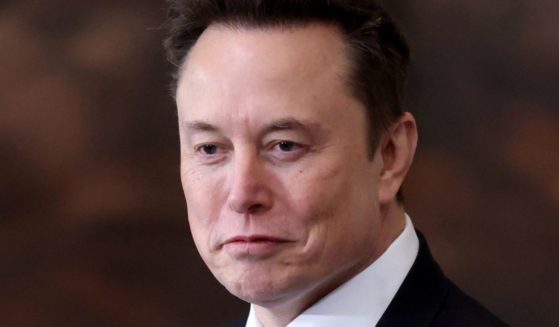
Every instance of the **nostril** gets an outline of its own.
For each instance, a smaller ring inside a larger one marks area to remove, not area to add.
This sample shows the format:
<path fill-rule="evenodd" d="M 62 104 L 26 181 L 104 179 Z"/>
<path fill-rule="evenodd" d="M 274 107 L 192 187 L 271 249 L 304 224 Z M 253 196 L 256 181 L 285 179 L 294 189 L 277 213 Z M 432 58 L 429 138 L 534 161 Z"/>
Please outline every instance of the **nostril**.
<path fill-rule="evenodd" d="M 255 213 L 263 209 L 265 207 L 261 204 L 255 204 L 251 205 L 248 209 L 248 212 L 251 213 Z"/>

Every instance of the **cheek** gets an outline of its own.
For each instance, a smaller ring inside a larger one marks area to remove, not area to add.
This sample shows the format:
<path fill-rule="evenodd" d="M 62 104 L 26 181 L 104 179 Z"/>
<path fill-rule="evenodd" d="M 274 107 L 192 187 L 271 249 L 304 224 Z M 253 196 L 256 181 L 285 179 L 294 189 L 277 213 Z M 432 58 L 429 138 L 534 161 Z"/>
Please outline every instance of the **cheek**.
<path fill-rule="evenodd" d="M 337 207 L 344 203 L 343 198 L 347 193 L 350 176 L 348 176 L 347 171 L 339 169 L 338 165 L 331 164 L 329 165 L 323 164 L 321 165 L 315 165 L 313 169 L 301 169 L 296 177 L 292 179 L 294 182 L 288 190 L 292 197 L 294 203 L 296 203 L 297 207 L 312 214 L 309 214 L 310 218 L 321 220 L 322 213 L 326 215 Z"/>
<path fill-rule="evenodd" d="M 190 206 L 198 208 L 211 208 L 211 203 L 217 203 L 217 200 L 216 196 L 219 196 L 219 192 L 222 188 L 223 182 L 219 172 L 211 171 L 207 171 L 202 168 L 196 167 L 192 168 L 184 165 L 181 168 L 181 180 L 183 189 L 187 203 Z"/>
<path fill-rule="evenodd" d="M 222 203 L 219 193 L 220 187 L 220 180 L 216 174 L 207 174 L 198 169 L 189 169 L 183 166 L 181 173 L 181 179 L 187 207 L 189 225 L 194 238 L 197 243 L 203 238 L 207 238 L 215 223 L 219 214 L 220 207 L 218 204 Z"/>
<path fill-rule="evenodd" d="M 294 211 L 298 211 L 299 221 L 295 222 L 304 226 L 298 226 L 307 230 L 307 246 L 320 248 L 335 242 L 341 244 L 351 241 L 351 236 L 359 236 L 359 231 L 350 230 L 354 226 L 363 226 L 363 228 L 371 228 L 370 224 L 375 211 L 374 191 L 373 178 L 365 174 L 355 174 L 357 167 L 349 166 L 347 162 L 333 162 L 329 165 L 324 164 L 316 169 L 302 170 L 290 190 L 292 202 L 295 206 Z"/>
<path fill-rule="evenodd" d="M 351 192 L 347 174 L 335 167 L 327 167 L 323 166 L 319 168 L 303 170 L 299 173 L 293 184 L 287 188 L 292 208 L 297 218 L 290 222 L 299 225 L 295 228 L 306 231 L 307 246 L 311 245 L 308 241 L 317 242 L 326 242 L 332 230 L 338 229 L 343 222 L 338 218 L 347 212 L 348 198 Z M 312 246 L 319 246 L 317 243 Z"/>

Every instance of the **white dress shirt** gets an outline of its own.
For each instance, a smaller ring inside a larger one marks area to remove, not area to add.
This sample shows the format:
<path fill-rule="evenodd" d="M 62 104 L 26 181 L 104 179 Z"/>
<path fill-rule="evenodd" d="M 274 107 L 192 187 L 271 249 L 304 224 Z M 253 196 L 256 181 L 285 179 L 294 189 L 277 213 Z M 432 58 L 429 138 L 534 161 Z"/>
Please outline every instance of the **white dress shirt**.
<path fill-rule="evenodd" d="M 376 325 L 392 300 L 413 264 L 417 255 L 419 247 L 419 241 L 410 218 L 406 214 L 405 228 L 381 256 L 364 270 L 340 286 L 306 310 L 289 323 L 286 327 L 337 327 L 341 326 L 362 327 L 370 327 Z M 251 305 L 246 327 L 262 327 L 255 314 L 254 305 Z"/>

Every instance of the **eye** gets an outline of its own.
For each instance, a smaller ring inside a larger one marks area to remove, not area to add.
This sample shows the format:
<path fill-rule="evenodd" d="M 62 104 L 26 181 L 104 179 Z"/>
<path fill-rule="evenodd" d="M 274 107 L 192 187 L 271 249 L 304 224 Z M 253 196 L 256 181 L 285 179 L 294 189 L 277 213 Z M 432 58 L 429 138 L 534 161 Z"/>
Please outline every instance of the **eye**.
<path fill-rule="evenodd" d="M 225 152 L 223 148 L 220 144 L 210 143 L 206 143 L 204 144 L 200 144 L 194 147 L 196 153 L 202 160 L 207 161 L 215 162 L 213 161 L 218 160 L 224 156 Z"/>
<path fill-rule="evenodd" d="M 270 155 L 274 160 L 285 161 L 294 161 L 298 159 L 304 155 L 307 151 L 307 146 L 296 142 L 284 140 L 277 140 L 271 144 L 268 151 Z"/>
<path fill-rule="evenodd" d="M 199 149 L 203 154 L 208 155 L 213 155 L 217 153 L 218 149 L 217 145 L 213 144 L 205 144 L 201 146 L 200 145 Z"/>
<path fill-rule="evenodd" d="M 217 164 L 221 162 L 227 158 L 227 154 L 228 150 L 223 144 L 215 143 L 204 143 L 195 146 L 194 148 L 196 157 L 199 163 L 203 165 L 210 165 Z"/>
<path fill-rule="evenodd" d="M 289 141 L 280 141 L 277 145 L 278 149 L 284 152 L 290 152 L 295 150 L 299 147 L 298 146 L 296 143 Z"/>

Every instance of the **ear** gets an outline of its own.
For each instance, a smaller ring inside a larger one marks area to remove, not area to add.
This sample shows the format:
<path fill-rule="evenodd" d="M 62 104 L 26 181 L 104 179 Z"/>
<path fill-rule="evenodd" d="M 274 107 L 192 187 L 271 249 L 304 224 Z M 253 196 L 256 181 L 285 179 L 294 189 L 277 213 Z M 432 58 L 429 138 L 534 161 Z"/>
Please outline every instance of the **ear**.
<path fill-rule="evenodd" d="M 417 145 L 418 136 L 416 123 L 414 117 L 408 112 L 406 112 L 394 122 L 388 130 L 383 136 L 380 143 L 377 155 L 381 154 L 382 160 L 382 168 L 380 172 L 379 185 L 379 202 L 381 205 L 390 203 L 394 200 L 412 163 Z"/>

